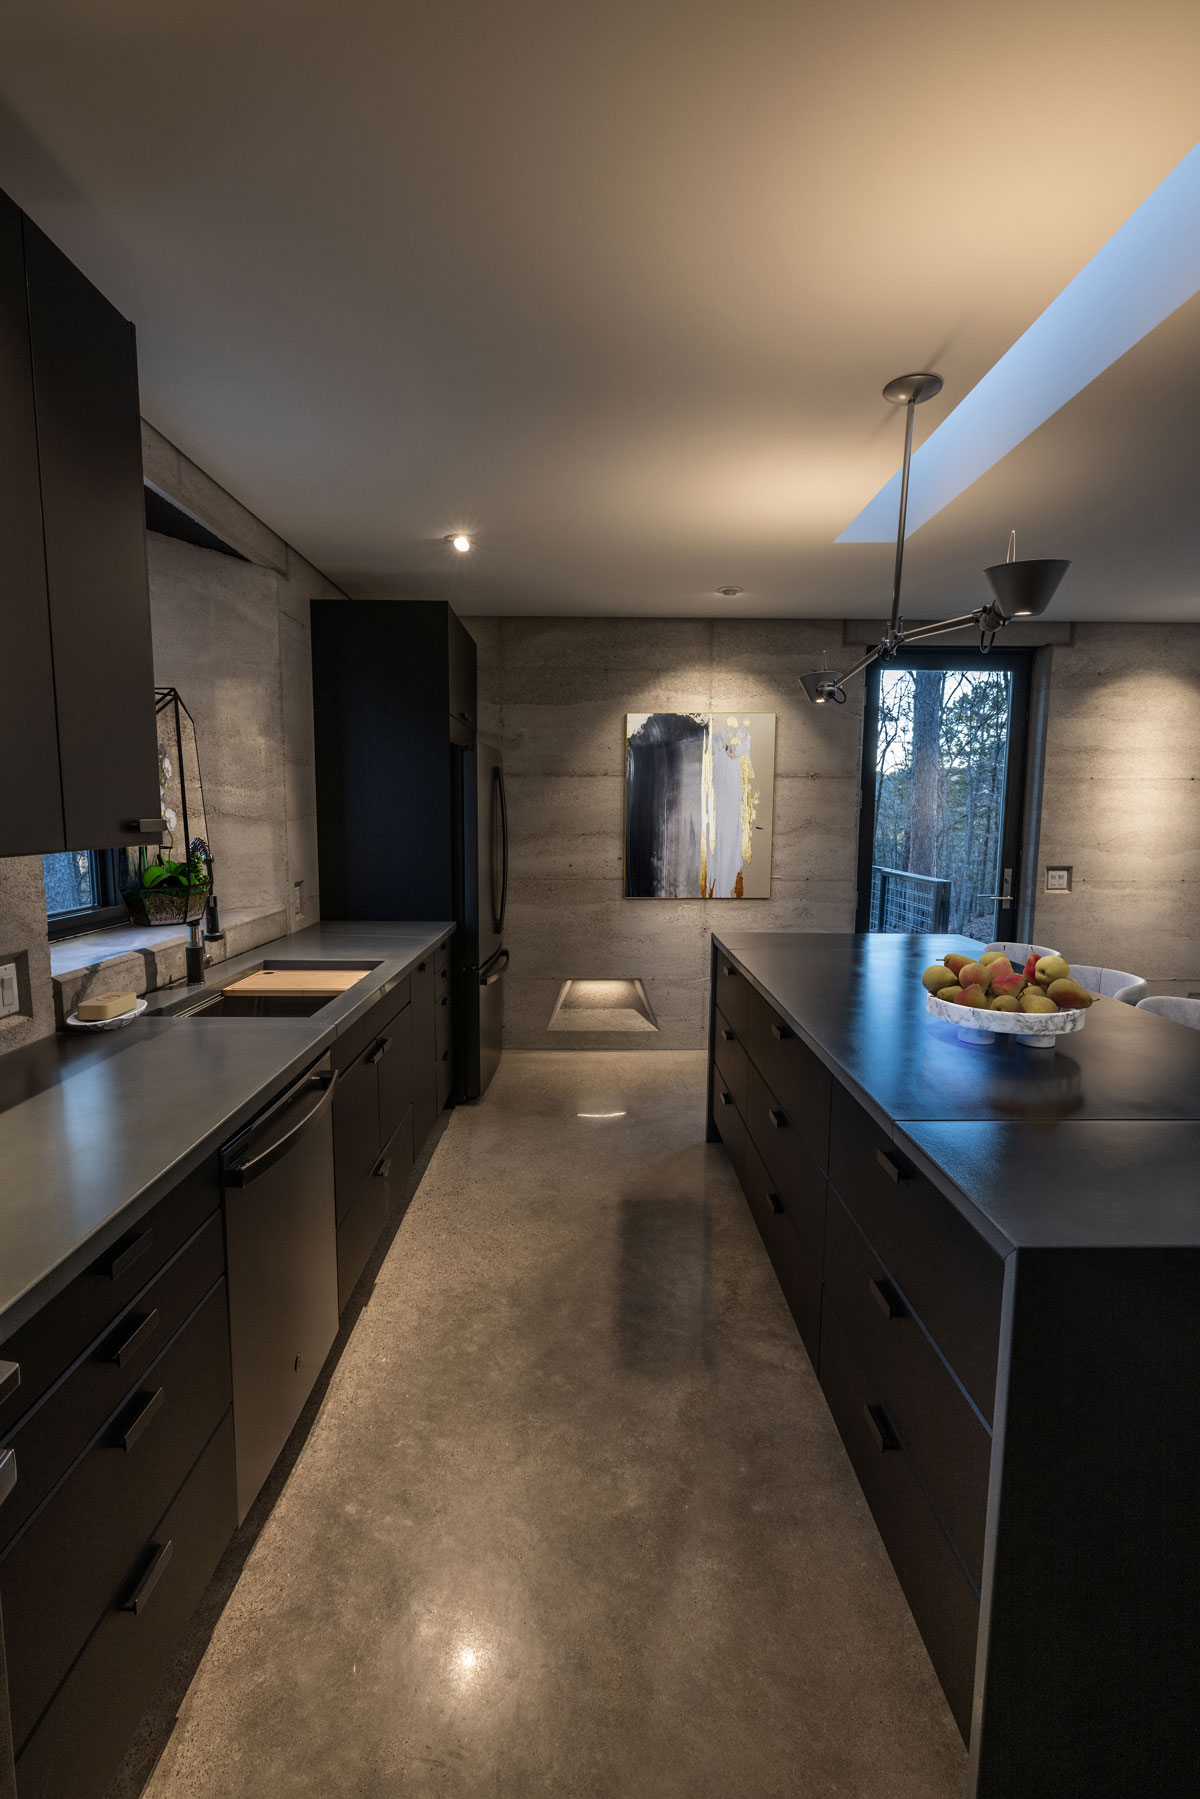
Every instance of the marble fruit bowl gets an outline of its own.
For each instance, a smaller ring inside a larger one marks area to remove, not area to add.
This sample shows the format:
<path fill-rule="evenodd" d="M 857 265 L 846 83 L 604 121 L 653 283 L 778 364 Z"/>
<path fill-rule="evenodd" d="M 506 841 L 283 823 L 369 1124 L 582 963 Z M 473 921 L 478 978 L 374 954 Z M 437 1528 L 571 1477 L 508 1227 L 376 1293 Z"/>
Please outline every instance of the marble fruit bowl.
<path fill-rule="evenodd" d="M 943 1021 L 957 1026 L 959 1039 L 979 1047 L 989 1047 L 994 1036 L 1007 1034 L 1026 1047 L 1053 1050 L 1057 1039 L 1081 1030 L 1088 1018 L 1088 1009 L 1073 1009 L 1050 1014 L 1032 1014 L 991 1011 L 965 1007 L 941 1000 L 931 993 L 927 995 L 926 1009 L 929 1014 Z"/>

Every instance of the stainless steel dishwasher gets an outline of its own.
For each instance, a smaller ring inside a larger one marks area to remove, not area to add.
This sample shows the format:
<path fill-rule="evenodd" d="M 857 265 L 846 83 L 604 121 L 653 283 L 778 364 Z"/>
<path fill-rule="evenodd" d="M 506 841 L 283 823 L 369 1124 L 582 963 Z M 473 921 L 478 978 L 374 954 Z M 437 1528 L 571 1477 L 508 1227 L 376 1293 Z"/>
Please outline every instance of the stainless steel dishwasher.
<path fill-rule="evenodd" d="M 233 1389 L 238 1518 L 242 1522 L 294 1426 L 334 1340 L 338 1326 L 332 1107 L 337 1078 L 326 1055 L 222 1150 Z"/>

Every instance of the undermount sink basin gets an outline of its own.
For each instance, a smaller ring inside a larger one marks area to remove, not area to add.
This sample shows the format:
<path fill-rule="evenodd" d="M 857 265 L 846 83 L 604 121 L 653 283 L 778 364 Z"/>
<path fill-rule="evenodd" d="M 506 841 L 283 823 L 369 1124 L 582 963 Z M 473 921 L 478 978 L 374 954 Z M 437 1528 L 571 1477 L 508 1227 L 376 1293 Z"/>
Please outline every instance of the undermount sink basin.
<path fill-rule="evenodd" d="M 234 1018 L 291 1018 L 311 1016 L 341 995 L 335 994 L 288 995 L 284 994 L 253 996 L 217 992 L 191 1005 L 180 1009 L 174 1017 Z"/>
<path fill-rule="evenodd" d="M 258 968 L 244 972 L 227 986 L 204 994 L 193 994 L 159 1009 L 174 1018 L 260 1019 L 309 1017 L 343 996 L 380 965 L 378 961 L 352 960 L 277 960 L 265 960 Z"/>

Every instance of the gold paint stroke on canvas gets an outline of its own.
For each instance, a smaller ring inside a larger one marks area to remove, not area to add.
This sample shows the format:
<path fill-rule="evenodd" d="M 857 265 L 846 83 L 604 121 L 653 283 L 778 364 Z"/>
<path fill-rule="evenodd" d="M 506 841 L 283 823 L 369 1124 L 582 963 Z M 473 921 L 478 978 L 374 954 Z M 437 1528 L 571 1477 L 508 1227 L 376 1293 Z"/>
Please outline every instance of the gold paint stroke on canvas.
<path fill-rule="evenodd" d="M 755 772 L 749 753 L 749 720 L 745 720 L 746 734 L 744 740 L 737 730 L 737 717 L 731 715 L 726 723 L 734 729 L 726 735 L 725 752 L 732 755 L 746 745 L 740 756 L 740 821 L 741 857 L 743 865 L 748 864 L 753 857 L 753 834 L 760 794 L 755 785 Z M 716 802 L 713 757 L 713 728 L 709 718 L 705 730 L 702 758 L 702 787 L 699 886 L 701 898 L 714 898 L 715 880 L 710 883 L 708 876 L 709 854 L 716 851 Z M 739 869 L 730 897 L 744 898 L 743 871 Z"/>

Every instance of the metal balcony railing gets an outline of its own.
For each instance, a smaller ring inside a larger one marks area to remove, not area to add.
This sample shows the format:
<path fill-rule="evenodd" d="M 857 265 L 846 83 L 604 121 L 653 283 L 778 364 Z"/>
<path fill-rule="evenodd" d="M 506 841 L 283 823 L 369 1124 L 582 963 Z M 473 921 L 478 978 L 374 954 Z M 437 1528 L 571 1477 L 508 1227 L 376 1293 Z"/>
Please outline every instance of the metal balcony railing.
<path fill-rule="evenodd" d="M 873 865 L 872 870 L 870 929 L 877 932 L 899 933 L 941 931 L 949 928 L 951 881 L 947 878 L 929 876 Z"/>

